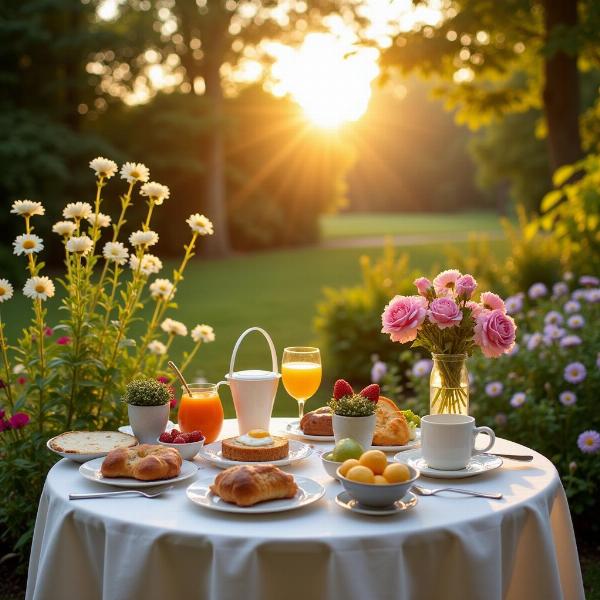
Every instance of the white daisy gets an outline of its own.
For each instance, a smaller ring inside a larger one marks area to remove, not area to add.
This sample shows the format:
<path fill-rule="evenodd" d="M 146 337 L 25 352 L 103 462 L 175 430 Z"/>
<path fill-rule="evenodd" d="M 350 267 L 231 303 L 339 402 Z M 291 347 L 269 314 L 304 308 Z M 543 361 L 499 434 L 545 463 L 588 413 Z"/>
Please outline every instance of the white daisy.
<path fill-rule="evenodd" d="M 13 287 L 8 280 L 3 278 L 4 279 L 0 279 L 0 303 L 11 299 L 13 295 Z"/>
<path fill-rule="evenodd" d="M 213 235 L 214 231 L 212 222 L 208 218 L 203 215 L 197 213 L 191 215 L 186 221 L 192 230 L 202 235 Z"/>
<path fill-rule="evenodd" d="M 186 336 L 188 332 L 187 327 L 182 323 L 167 317 L 161 324 L 161 329 L 165 332 L 169 334 L 175 335 Z"/>
<path fill-rule="evenodd" d="M 146 254 L 142 257 L 141 266 L 139 264 L 139 260 L 136 255 L 132 254 L 130 258 L 130 266 L 133 271 L 137 271 L 139 266 L 139 270 L 143 275 L 148 276 L 152 274 L 157 274 L 163 268 L 162 262 L 159 258 L 151 254 Z"/>
<path fill-rule="evenodd" d="M 14 254 L 19 255 L 24 254 L 28 255 L 39 252 L 44 248 L 43 241 L 40 237 L 34 234 L 22 234 L 16 237 L 13 243 L 14 247 Z"/>
<path fill-rule="evenodd" d="M 213 342 L 215 340 L 215 336 L 214 329 L 210 326 L 205 324 L 201 324 L 194 327 L 191 332 L 191 336 L 194 342 L 198 342 L 201 341 L 205 343 Z"/>
<path fill-rule="evenodd" d="M 72 237 L 66 242 L 66 247 L 67 251 L 79 254 L 86 255 L 92 247 L 93 243 L 91 239 L 86 234 L 81 236 Z"/>
<path fill-rule="evenodd" d="M 45 300 L 54 296 L 55 292 L 55 287 L 52 281 L 47 276 L 34 276 L 27 280 L 23 289 L 23 294 L 32 299 Z"/>
<path fill-rule="evenodd" d="M 161 342 L 157 340 L 153 340 L 153 341 L 149 343 L 147 347 L 150 352 L 157 355 L 162 355 L 166 354 L 167 350 L 166 345 Z"/>
<path fill-rule="evenodd" d="M 154 280 L 152 284 L 149 287 L 152 297 L 156 299 L 167 299 L 172 297 L 174 290 L 174 286 L 172 282 L 168 279 L 159 279 Z"/>
<path fill-rule="evenodd" d="M 77 225 L 71 221 L 59 221 L 53 225 L 52 230 L 55 233 L 62 236 L 68 237 L 72 235 L 76 229 Z"/>
<path fill-rule="evenodd" d="M 129 252 L 122 242 L 107 242 L 104 246 L 102 253 L 105 259 L 109 262 L 114 262 L 119 265 L 125 264 L 129 256 Z"/>
<path fill-rule="evenodd" d="M 96 214 L 94 213 L 87 217 L 88 223 L 93 227 L 95 224 L 98 228 L 102 228 L 110 226 L 111 221 L 111 217 L 102 213 Z"/>
<path fill-rule="evenodd" d="M 170 192 L 168 187 L 156 182 L 148 182 L 143 185 L 140 189 L 140 195 L 149 197 L 156 205 L 161 205 L 165 199 L 169 199 Z"/>
<path fill-rule="evenodd" d="M 90 169 L 94 170 L 97 177 L 103 177 L 107 179 L 111 178 L 117 171 L 118 168 L 116 163 L 112 160 L 102 157 L 98 157 L 89 162 Z"/>
<path fill-rule="evenodd" d="M 140 246 L 144 246 L 148 247 L 153 245 L 157 243 L 159 238 L 158 234 L 151 230 L 145 231 L 139 230 L 132 233 L 129 238 L 130 243 L 135 247 Z"/>
<path fill-rule="evenodd" d="M 126 162 L 121 168 L 120 172 L 121 178 L 126 180 L 128 183 L 132 183 L 136 181 L 147 182 L 149 177 L 149 170 L 143 163 Z"/>
<path fill-rule="evenodd" d="M 30 217 L 36 215 L 45 215 L 45 209 L 41 203 L 29 200 L 17 200 L 13 202 L 11 211 L 9 212 L 25 217 Z"/>
<path fill-rule="evenodd" d="M 14 366 L 12 372 L 14 373 L 12 374 L 18 375 L 23 373 L 27 370 L 26 369 L 24 365 L 19 363 Z"/>
<path fill-rule="evenodd" d="M 66 219 L 87 219 L 92 213 L 92 208 L 90 204 L 85 202 L 78 202 L 74 203 L 68 203 L 63 212 L 63 217 Z"/>

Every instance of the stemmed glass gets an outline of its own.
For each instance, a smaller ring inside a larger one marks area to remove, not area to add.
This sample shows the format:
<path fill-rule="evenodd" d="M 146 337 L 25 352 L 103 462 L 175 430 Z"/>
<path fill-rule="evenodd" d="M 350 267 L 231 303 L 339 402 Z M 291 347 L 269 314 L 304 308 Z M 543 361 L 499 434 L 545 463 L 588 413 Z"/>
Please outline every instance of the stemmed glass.
<path fill-rule="evenodd" d="M 289 395 L 293 397 L 298 403 L 300 421 L 304 413 L 304 403 L 315 394 L 319 387 L 322 375 L 321 358 L 319 349 L 314 347 L 288 347 L 284 349 L 282 364 L 282 380 L 285 388 Z"/>

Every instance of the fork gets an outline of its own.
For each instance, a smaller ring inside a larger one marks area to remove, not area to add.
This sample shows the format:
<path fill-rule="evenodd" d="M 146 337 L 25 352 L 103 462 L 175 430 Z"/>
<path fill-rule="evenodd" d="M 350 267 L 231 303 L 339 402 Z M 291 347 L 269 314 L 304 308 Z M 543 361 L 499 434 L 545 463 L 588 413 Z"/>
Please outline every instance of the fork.
<path fill-rule="evenodd" d="M 444 491 L 459 493 L 469 495 L 476 497 L 480 497 L 492 499 L 502 499 L 502 493 L 488 493 L 449 487 L 433 489 L 425 488 L 413 484 L 412 490 L 418 494 L 424 496 L 432 496 Z"/>
<path fill-rule="evenodd" d="M 100 498 L 121 497 L 132 494 L 141 496 L 147 498 L 156 498 L 173 487 L 171 485 L 170 487 L 161 489 L 157 491 L 148 492 L 144 492 L 140 490 L 128 490 L 108 492 L 81 494 L 69 493 L 69 500 L 87 499 Z"/>

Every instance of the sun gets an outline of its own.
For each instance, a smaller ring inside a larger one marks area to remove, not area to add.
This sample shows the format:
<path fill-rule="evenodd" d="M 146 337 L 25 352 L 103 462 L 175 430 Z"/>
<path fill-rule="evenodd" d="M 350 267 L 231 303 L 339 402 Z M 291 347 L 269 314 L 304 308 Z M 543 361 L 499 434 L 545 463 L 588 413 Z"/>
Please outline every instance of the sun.
<path fill-rule="evenodd" d="M 380 71 L 377 64 L 378 52 L 373 48 L 355 47 L 332 34 L 324 33 L 310 33 L 299 48 L 295 48 L 279 45 L 272 50 L 275 57 L 272 73 L 276 83 L 273 87 L 273 92 L 278 95 L 289 94 L 299 104 L 310 121 L 323 128 L 335 128 L 345 123 L 358 120 L 367 110 L 371 94 L 371 84 Z"/>

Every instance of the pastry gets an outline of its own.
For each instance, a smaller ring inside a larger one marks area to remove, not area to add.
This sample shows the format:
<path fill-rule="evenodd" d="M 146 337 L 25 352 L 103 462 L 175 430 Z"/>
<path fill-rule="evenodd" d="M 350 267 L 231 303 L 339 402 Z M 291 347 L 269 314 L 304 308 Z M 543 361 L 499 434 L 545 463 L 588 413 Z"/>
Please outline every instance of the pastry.
<path fill-rule="evenodd" d="M 177 450 L 159 445 L 142 444 L 131 448 L 118 448 L 108 453 L 101 466 L 101 472 L 104 477 L 128 477 L 144 481 L 149 481 L 169 479 L 179 475 L 182 464 L 182 458 Z"/>
<path fill-rule="evenodd" d="M 222 457 L 231 460 L 243 462 L 266 462 L 280 460 L 286 458 L 289 453 L 289 442 L 285 437 L 272 436 L 266 431 L 257 429 L 240 436 L 226 439 L 222 441 Z"/>
<path fill-rule="evenodd" d="M 393 401 L 380 395 L 377 405 L 376 412 L 376 423 L 373 441 L 373 446 L 399 446 L 407 444 L 410 439 L 410 429 L 406 418 Z"/>
<path fill-rule="evenodd" d="M 49 447 L 58 452 L 72 454 L 90 454 L 107 453 L 116 448 L 121 447 L 129 447 L 137 445 L 138 441 L 134 436 L 114 431 L 69 431 L 52 438 L 48 443 Z"/>
<path fill-rule="evenodd" d="M 300 428 L 305 435 L 324 436 L 333 436 L 332 413 L 331 408 L 325 406 L 305 414 L 300 422 Z"/>
<path fill-rule="evenodd" d="M 260 502 L 277 499 L 292 498 L 297 492 L 298 488 L 292 475 L 284 472 L 273 465 L 240 465 L 228 469 L 218 474 L 210 488 L 212 492 L 227 502 L 242 506 L 251 506 Z"/>

